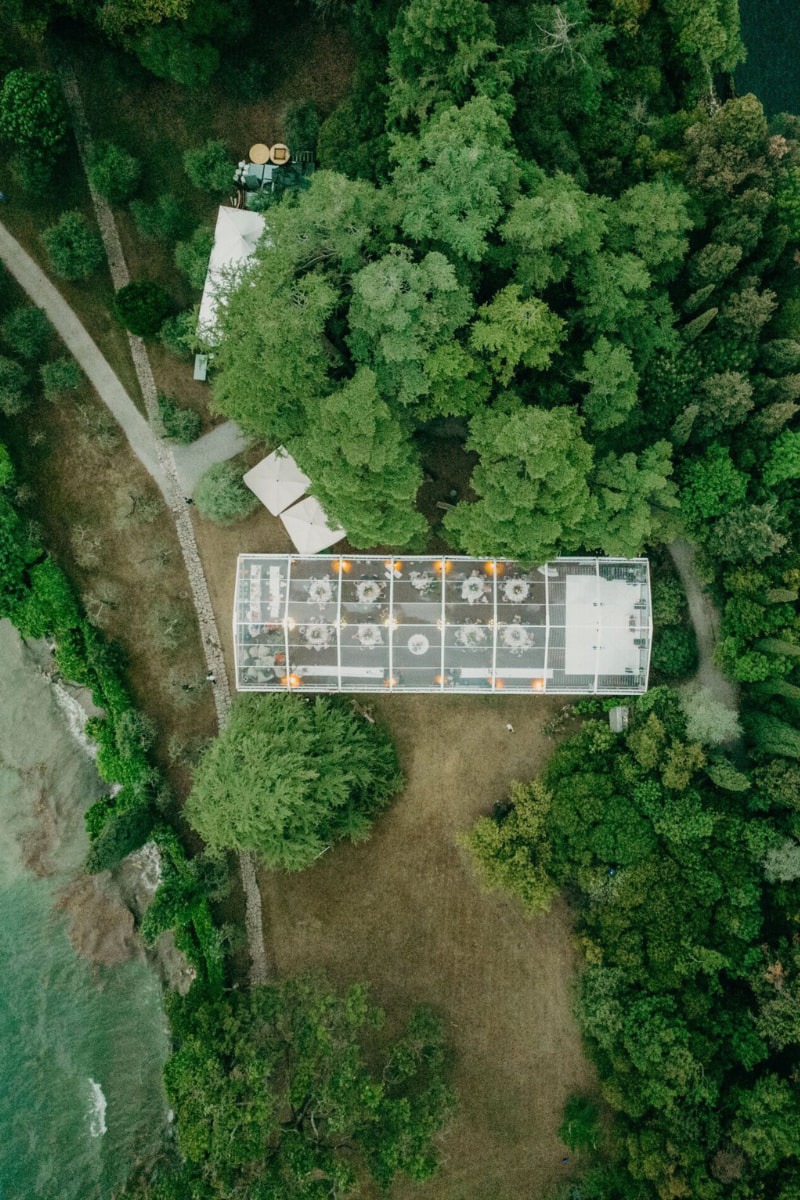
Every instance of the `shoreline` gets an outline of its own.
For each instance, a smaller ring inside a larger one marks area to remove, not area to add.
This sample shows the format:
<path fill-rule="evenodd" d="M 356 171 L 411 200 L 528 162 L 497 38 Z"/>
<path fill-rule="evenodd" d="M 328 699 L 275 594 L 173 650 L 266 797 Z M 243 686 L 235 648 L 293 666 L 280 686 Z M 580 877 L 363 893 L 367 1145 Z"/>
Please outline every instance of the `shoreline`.
<path fill-rule="evenodd" d="M 58 892 L 55 908 L 68 918 L 68 937 L 75 953 L 95 967 L 113 967 L 135 959 L 144 960 L 157 976 L 163 989 L 171 988 L 184 995 L 197 975 L 175 943 L 174 930 L 165 931 L 154 946 L 145 945 L 140 935 L 139 926 L 160 882 L 160 854 L 154 842 L 148 842 L 120 862 L 113 870 L 90 874 L 84 870 Z M 25 639 L 16 630 L 24 652 L 35 672 L 45 679 L 74 739 L 89 758 L 96 759 L 97 746 L 84 732 L 89 718 L 105 716 L 105 712 L 95 704 L 90 689 L 67 679 L 58 672 L 53 658 L 54 644 L 46 638 Z M 39 825 L 31 840 L 37 854 L 30 856 L 29 868 L 38 874 L 48 874 L 49 830 Z"/>

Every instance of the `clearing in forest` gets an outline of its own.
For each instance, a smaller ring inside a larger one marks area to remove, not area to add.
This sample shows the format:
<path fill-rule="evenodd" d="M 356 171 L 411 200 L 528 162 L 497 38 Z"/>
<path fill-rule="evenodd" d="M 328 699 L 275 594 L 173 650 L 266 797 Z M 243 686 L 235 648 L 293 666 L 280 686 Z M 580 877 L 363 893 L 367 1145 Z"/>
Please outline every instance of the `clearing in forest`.
<path fill-rule="evenodd" d="M 459 1107 L 442 1140 L 443 1172 L 424 1189 L 401 1181 L 391 1191 L 392 1200 L 405 1200 L 425 1194 L 440 1200 L 516 1200 L 543 1196 L 547 1187 L 570 1171 L 557 1133 L 563 1102 L 572 1091 L 593 1088 L 593 1073 L 582 1052 L 579 1032 L 572 1014 L 577 971 L 568 911 L 560 901 L 548 915 L 528 920 L 510 899 L 483 895 L 455 835 L 506 795 L 510 780 L 531 778 L 553 749 L 541 726 L 564 702 L 534 698 L 395 696 L 371 703 L 377 717 L 391 729 L 407 779 L 406 790 L 362 846 L 339 846 L 299 875 L 262 874 L 269 949 L 280 975 L 320 970 L 338 985 L 368 979 L 374 997 L 393 1018 L 420 1001 L 441 1011 L 455 1054 L 454 1081 Z"/>

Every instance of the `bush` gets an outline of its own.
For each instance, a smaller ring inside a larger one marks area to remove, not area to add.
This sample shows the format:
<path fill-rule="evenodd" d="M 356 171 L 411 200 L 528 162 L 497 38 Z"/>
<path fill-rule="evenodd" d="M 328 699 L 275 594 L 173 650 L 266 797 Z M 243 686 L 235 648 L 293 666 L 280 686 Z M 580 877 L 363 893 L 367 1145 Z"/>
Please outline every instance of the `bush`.
<path fill-rule="evenodd" d="M 155 821 L 155 814 L 151 807 L 143 806 L 118 814 L 112 811 L 93 842 L 87 858 L 87 870 L 93 873 L 108 869 L 132 852 L 140 848 L 148 838 Z"/>
<path fill-rule="evenodd" d="M 62 149 L 67 129 L 67 110 L 57 77 L 51 72 L 34 71 L 18 68 L 6 74 L 0 93 L 0 136 L 30 154 L 40 158 Z"/>
<path fill-rule="evenodd" d="M 147 337 L 155 335 L 159 330 L 171 306 L 170 298 L 160 285 L 151 281 L 134 281 L 117 291 L 114 301 L 114 308 L 119 319 L 125 327 L 138 336 Z"/>
<path fill-rule="evenodd" d="M 200 190 L 219 191 L 227 192 L 231 189 L 234 172 L 234 164 L 225 142 L 219 139 L 210 139 L 200 147 L 185 151 L 183 158 L 185 171 L 193 186 Z"/>
<path fill-rule="evenodd" d="M 80 280 L 88 278 L 104 261 L 104 249 L 99 235 L 89 224 L 84 216 L 78 211 L 71 211 L 63 214 L 57 223 L 44 231 L 42 238 L 52 269 L 59 276 L 68 280 Z"/>
<path fill-rule="evenodd" d="M 189 309 L 169 317 L 162 323 L 158 336 L 162 344 L 172 353 L 184 359 L 190 359 L 194 353 L 197 342 L 196 333 L 196 314 L 193 310 Z"/>
<path fill-rule="evenodd" d="M 97 147 L 89 170 L 89 178 L 92 185 L 99 194 L 114 205 L 122 204 L 131 198 L 135 193 L 141 177 L 141 165 L 138 160 L 124 149 L 111 142 L 104 142 Z"/>
<path fill-rule="evenodd" d="M 0 412 L 7 416 L 12 416 L 23 410 L 27 404 L 29 398 L 27 394 L 28 378 L 26 373 L 22 366 L 12 359 L 0 355 Z"/>
<path fill-rule="evenodd" d="M 192 442 L 199 436 L 202 424 L 200 415 L 193 410 L 181 406 L 172 398 L 160 393 L 157 398 L 159 415 L 164 431 L 163 437 L 179 444 L 188 444 Z"/>
<path fill-rule="evenodd" d="M 655 631 L 651 659 L 652 670 L 663 680 L 675 680 L 684 678 L 693 672 L 696 668 L 698 660 L 696 638 L 693 627 L 687 626 L 671 626 Z"/>
<path fill-rule="evenodd" d="M 56 162 L 54 157 L 42 158 L 31 153 L 20 151 L 9 156 L 8 163 L 9 174 L 14 184 L 25 196 L 38 197 L 54 186 L 56 171 Z"/>
<path fill-rule="evenodd" d="M 172 80 L 190 89 L 197 90 L 205 88 L 219 67 L 220 56 L 218 50 L 207 42 L 191 40 L 178 24 L 165 23 L 150 28 L 133 41 L 133 48 L 143 67 L 158 77 Z"/>
<path fill-rule="evenodd" d="M 569 1097 L 565 1103 L 562 1121 L 558 1132 L 561 1139 L 573 1152 L 597 1150 L 599 1136 L 599 1106 L 587 1096 L 576 1094 Z"/>
<path fill-rule="evenodd" d="M 241 470 L 230 462 L 224 462 L 211 466 L 201 477 L 194 492 L 194 499 L 201 516 L 220 524 L 230 524 L 247 516 L 258 506 L 258 500 L 242 482 Z"/>
<path fill-rule="evenodd" d="M 22 305 L 11 312 L 4 320 L 2 326 L 2 337 L 12 352 L 27 360 L 39 359 L 43 356 L 51 337 L 52 331 L 48 318 L 42 309 L 29 305 Z"/>
<path fill-rule="evenodd" d="M 309 151 L 315 155 L 321 123 L 320 113 L 313 100 L 291 106 L 287 111 L 285 121 L 285 140 L 289 147 L 292 154 L 302 151 Z"/>
<path fill-rule="evenodd" d="M 68 392 L 74 391 L 79 387 L 81 379 L 81 373 L 76 361 L 67 355 L 51 362 L 43 364 L 39 371 L 44 395 L 47 400 L 56 400 Z"/>
<path fill-rule="evenodd" d="M 137 199 L 130 204 L 130 211 L 139 232 L 143 237 L 174 242 L 186 234 L 189 222 L 184 206 L 177 197 L 169 193 L 163 193 L 151 204 Z"/>
<path fill-rule="evenodd" d="M 679 624 L 684 618 L 687 606 L 684 591 L 679 579 L 674 577 L 654 575 L 652 582 L 652 615 L 654 624 L 661 626 Z"/>
<path fill-rule="evenodd" d="M 176 267 L 186 275 L 191 285 L 198 289 L 202 289 L 205 282 L 210 256 L 214 241 L 214 232 L 206 226 L 199 226 L 187 241 L 179 242 L 175 247 L 174 259 Z"/>

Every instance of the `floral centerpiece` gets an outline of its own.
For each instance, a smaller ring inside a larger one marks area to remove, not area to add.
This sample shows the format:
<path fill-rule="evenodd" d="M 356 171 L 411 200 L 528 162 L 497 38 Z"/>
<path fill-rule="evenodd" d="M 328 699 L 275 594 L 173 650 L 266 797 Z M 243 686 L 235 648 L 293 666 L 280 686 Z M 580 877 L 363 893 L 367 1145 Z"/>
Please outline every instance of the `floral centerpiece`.
<path fill-rule="evenodd" d="M 366 604 L 371 604 L 377 602 L 382 596 L 384 589 L 384 585 L 376 579 L 365 578 L 358 581 L 356 585 L 356 596 L 359 603 Z"/>
<path fill-rule="evenodd" d="M 467 625 L 456 628 L 454 638 L 457 644 L 466 648 L 478 648 L 486 642 L 488 635 L 488 631 L 484 626 L 478 625 Z"/>
<path fill-rule="evenodd" d="M 360 624 L 356 631 L 355 636 L 363 649 L 371 649 L 379 646 L 383 644 L 383 633 L 379 625 L 373 624 Z"/>
<path fill-rule="evenodd" d="M 514 603 L 523 603 L 527 598 L 530 592 L 530 586 L 528 582 L 521 578 L 512 578 L 505 581 L 503 585 L 503 595 L 507 602 Z"/>
<path fill-rule="evenodd" d="M 429 572 L 412 571 L 409 578 L 412 586 L 419 592 L 421 596 L 425 596 L 436 587 L 437 581 L 434 575 Z"/>
<path fill-rule="evenodd" d="M 310 601 L 318 605 L 319 607 L 323 607 L 332 601 L 333 597 L 333 592 L 330 579 L 326 577 L 312 579 L 309 584 L 308 591 Z"/>
<path fill-rule="evenodd" d="M 306 643 L 312 648 L 318 651 L 327 648 L 331 645 L 333 626 L 328 623 L 319 620 L 315 620 L 310 622 L 301 628 L 301 633 Z"/>
<path fill-rule="evenodd" d="M 504 627 L 502 631 L 501 638 L 503 645 L 510 649 L 512 653 L 518 654 L 530 648 L 533 644 L 533 639 L 530 633 L 520 624 L 511 624 Z"/>
<path fill-rule="evenodd" d="M 485 599 L 485 594 L 487 590 L 487 582 L 476 573 L 478 572 L 474 572 L 462 583 L 461 593 L 462 599 L 471 604 Z"/>

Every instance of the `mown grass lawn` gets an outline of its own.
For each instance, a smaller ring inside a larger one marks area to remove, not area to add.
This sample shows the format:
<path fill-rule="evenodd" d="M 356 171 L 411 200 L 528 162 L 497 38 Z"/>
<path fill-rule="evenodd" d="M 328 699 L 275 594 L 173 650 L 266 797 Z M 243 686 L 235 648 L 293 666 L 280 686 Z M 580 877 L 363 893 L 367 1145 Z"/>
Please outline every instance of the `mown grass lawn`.
<path fill-rule="evenodd" d="M 459 1108 L 441 1140 L 443 1172 L 423 1189 L 404 1181 L 394 1185 L 390 1200 L 410 1200 L 425 1194 L 434 1200 L 535 1200 L 546 1195 L 550 1186 L 569 1177 L 574 1161 L 561 1163 L 566 1151 L 557 1135 L 563 1103 L 571 1092 L 593 1087 L 593 1072 L 582 1052 L 580 1035 L 572 1014 L 577 965 L 567 908 L 559 901 L 549 914 L 529 920 L 509 898 L 483 895 L 455 836 L 506 794 L 510 780 L 531 778 L 554 748 L 541 727 L 564 701 L 536 698 L 399 696 L 376 699 L 371 706 L 395 738 L 408 786 L 362 846 L 338 846 L 298 875 L 264 874 L 261 879 L 268 945 L 280 974 L 322 970 L 338 985 L 368 979 L 378 1002 L 397 1020 L 416 1002 L 427 1002 L 443 1014 L 455 1055 L 454 1078 Z"/>

